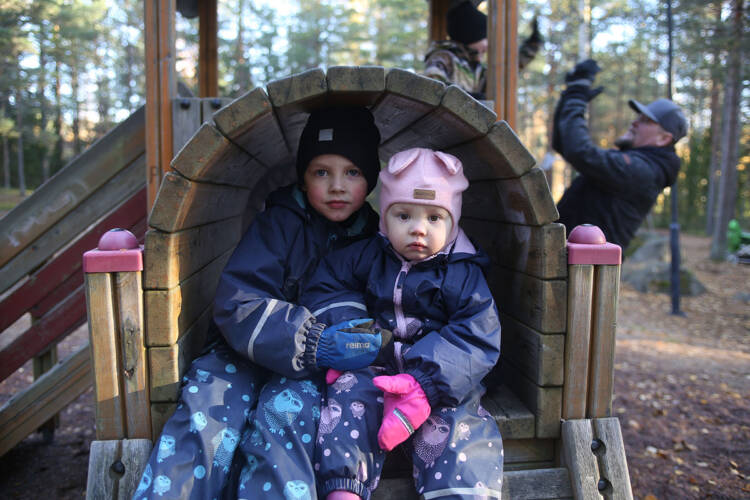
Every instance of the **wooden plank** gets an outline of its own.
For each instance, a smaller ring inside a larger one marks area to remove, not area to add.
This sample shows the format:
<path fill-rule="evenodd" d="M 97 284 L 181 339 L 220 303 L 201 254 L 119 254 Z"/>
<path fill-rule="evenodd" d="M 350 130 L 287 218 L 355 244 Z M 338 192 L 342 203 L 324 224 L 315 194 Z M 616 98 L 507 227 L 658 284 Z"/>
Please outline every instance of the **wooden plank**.
<path fill-rule="evenodd" d="M 504 439 L 504 463 L 506 467 L 524 464 L 548 462 L 554 459 L 555 439 L 535 439 Z"/>
<path fill-rule="evenodd" d="M 212 307 L 208 306 L 192 326 L 180 338 L 176 344 L 164 347 L 152 347 L 148 349 L 149 357 L 151 402 L 176 402 L 179 394 L 182 377 L 189 367 L 192 361 L 200 352 L 206 340 L 209 325 L 212 315 Z"/>
<path fill-rule="evenodd" d="M 0 380 L 4 380 L 24 364 L 24 363 L 73 331 L 86 321 L 86 308 L 83 287 L 81 286 L 42 318 L 35 322 L 21 335 L 17 337 L 0 351 Z"/>
<path fill-rule="evenodd" d="M 444 150 L 456 145 L 485 135 L 496 119 L 495 114 L 472 98 L 458 87 L 452 85 L 447 87 L 442 96 L 440 105 L 431 112 L 383 143 L 381 148 L 386 160 L 390 155 L 408 148 L 417 147 L 423 147 L 440 150 Z"/>
<path fill-rule="evenodd" d="M 519 398 L 528 409 L 533 412 L 535 419 L 535 430 L 537 438 L 557 438 L 560 434 L 560 423 L 562 403 L 562 387 L 542 387 L 537 385 L 508 363 L 502 363 L 501 372 L 504 382 Z"/>
<path fill-rule="evenodd" d="M 48 182 L 42 185 L 0 220 L 0 266 L 4 266 L 14 256 L 47 231 L 119 172 L 137 160 L 144 153 L 144 111 L 142 106 L 128 118 L 88 148 L 64 167 Z"/>
<path fill-rule="evenodd" d="M 565 462 L 568 469 L 575 498 L 586 499 L 601 498 L 597 486 L 600 474 L 596 458 L 590 449 L 594 437 L 590 421 L 581 419 L 576 420 L 567 420 L 562 423 L 562 439 Z"/>
<path fill-rule="evenodd" d="M 167 290 L 145 290 L 145 295 L 147 344 L 149 347 L 158 346 L 170 346 L 176 343 L 182 334 L 186 332 L 189 326 L 201 315 L 208 305 L 212 303 L 221 273 L 232 252 L 229 250 L 175 287 Z"/>
<path fill-rule="evenodd" d="M 536 384 L 542 386 L 563 386 L 565 334 L 543 334 L 517 321 L 509 316 L 501 314 L 502 334 L 502 345 L 501 352 L 504 361 L 511 362 L 527 377 Z"/>
<path fill-rule="evenodd" d="M 486 135 L 469 142 L 451 148 L 446 151 L 456 156 L 463 162 L 465 174 L 470 181 L 481 180 L 490 180 L 519 177 L 529 172 L 536 163 L 534 158 L 521 142 L 509 125 L 504 121 L 498 121 L 492 125 Z"/>
<path fill-rule="evenodd" d="M 373 105 L 385 89 L 385 69 L 380 66 L 333 66 L 328 68 L 326 78 L 329 95 L 328 101 L 330 105 L 339 106 L 363 106 L 368 107 Z"/>
<path fill-rule="evenodd" d="M 292 154 L 296 154 L 299 138 L 306 122 L 310 111 L 325 104 L 328 89 L 325 73 L 319 69 L 313 69 L 268 83 L 267 90 L 269 98 L 274 108 L 288 147 Z"/>
<path fill-rule="evenodd" d="M 89 226 L 116 207 L 136 194 L 143 186 L 143 157 L 139 157 L 136 161 L 121 171 L 75 208 L 60 219 L 47 231 L 18 253 L 5 265 L 0 270 L 0 294 L 8 289 L 23 277 L 33 271 L 70 242 L 73 236 L 84 233 Z"/>
<path fill-rule="evenodd" d="M 586 417 L 586 403 L 588 387 L 592 294 L 594 270 L 594 265 L 569 265 L 567 319 L 567 329 L 565 351 L 565 381 L 563 391 L 563 409 L 562 416 L 566 419 L 578 419 Z"/>
<path fill-rule="evenodd" d="M 201 98 L 201 123 L 212 122 L 214 113 L 231 102 L 232 102 L 232 98 L 220 97 Z"/>
<path fill-rule="evenodd" d="M 152 403 L 151 406 L 152 437 L 152 441 L 155 442 L 158 440 L 165 423 L 171 417 L 174 412 L 176 407 L 176 403 Z"/>
<path fill-rule="evenodd" d="M 173 151 L 178 152 L 184 147 L 199 128 L 201 124 L 201 99 L 180 97 L 173 99 L 171 103 L 173 131 L 172 134 L 172 145 Z"/>
<path fill-rule="evenodd" d="M 185 177 L 193 181 L 224 184 L 251 189 L 266 172 L 267 167 L 251 157 L 244 151 L 229 141 L 212 124 L 204 123 L 191 139 L 180 151 L 172 162 L 172 167 Z"/>
<path fill-rule="evenodd" d="M 563 225 L 555 223 L 538 226 L 519 225 L 488 221 L 461 215 L 461 225 L 464 230 L 489 256 L 493 265 L 498 265 L 543 279 L 563 278 L 567 277 L 567 259 L 565 229 Z"/>
<path fill-rule="evenodd" d="M 386 77 L 386 91 L 378 103 L 371 109 L 381 135 L 381 140 L 384 142 L 429 113 L 439 105 L 446 87 L 443 83 L 402 69 L 393 68 L 388 71 Z"/>
<path fill-rule="evenodd" d="M 429 15 L 428 24 L 429 42 L 444 40 L 448 39 L 447 30 L 447 13 L 451 2 L 448 0 L 433 0 L 429 2 Z"/>
<path fill-rule="evenodd" d="M 496 386 L 488 388 L 488 392 L 482 400 L 482 404 L 489 413 L 493 416 L 504 439 L 513 439 L 534 438 L 534 416 L 505 385 L 496 385 Z"/>
<path fill-rule="evenodd" d="M 565 333 L 566 321 L 567 291 L 566 281 L 558 279 L 550 280 L 543 280 L 518 272 L 495 266 L 489 272 L 487 280 L 499 310 L 541 333 Z"/>
<path fill-rule="evenodd" d="M 43 375 L 31 385 L 17 393 L 0 408 L 0 457 L 31 433 L 52 416 L 58 413 L 90 387 L 91 381 L 90 350 L 87 344 Z"/>
<path fill-rule="evenodd" d="M 145 216 L 145 189 L 141 189 L 138 193 L 89 230 L 75 242 L 29 277 L 28 281 L 15 290 L 0 303 L 0 333 L 13 323 L 23 314 L 52 293 L 56 294 L 59 298 L 52 303 L 56 304 L 66 296 L 59 296 L 59 288 L 61 283 L 72 278 L 79 286 L 83 281 L 83 275 L 79 271 L 82 262 L 81 257 L 84 251 L 95 248 L 101 235 L 108 230 L 114 227 L 123 227 L 128 228 L 138 220 L 139 212 Z M 38 317 L 52 307 L 45 306 L 36 311 Z M 9 281 L 15 279 L 11 277 Z"/>
<path fill-rule="evenodd" d="M 131 499 L 138 487 L 141 477 L 149 458 L 153 446 L 150 439 L 126 439 L 121 442 L 121 453 L 119 458 L 124 467 L 124 473 L 119 479 L 117 486 L 117 498 L 122 500 Z"/>
<path fill-rule="evenodd" d="M 89 331 L 92 359 L 96 413 L 96 439 L 121 439 L 125 437 L 125 431 L 123 417 L 123 405 L 120 378 L 121 369 L 115 312 L 113 289 L 113 275 L 108 273 L 86 273 L 86 303 L 89 321 Z"/>
<path fill-rule="evenodd" d="M 118 459 L 121 444 L 119 440 L 96 440 L 91 442 L 87 481 L 86 498 L 100 500 L 115 498 L 114 492 L 116 491 L 116 476 L 110 472 L 111 465 Z"/>
<path fill-rule="evenodd" d="M 591 345 L 589 385 L 586 416 L 589 418 L 610 416 L 614 381 L 614 363 L 616 322 L 620 269 L 620 265 L 596 265 L 594 273 L 594 281 L 591 332 Z"/>
<path fill-rule="evenodd" d="M 592 421 L 593 428 L 595 436 L 604 444 L 604 451 L 597 453 L 598 450 L 594 452 L 598 459 L 598 463 L 601 476 L 609 482 L 609 486 L 604 491 L 606 498 L 614 500 L 632 500 L 633 498 L 624 445 L 618 418 L 599 418 Z"/>
<path fill-rule="evenodd" d="M 198 69 L 199 93 L 201 97 L 217 96 L 219 92 L 218 89 L 218 31 L 217 0 L 204 0 L 196 4 L 199 12 L 199 60 Z"/>
<path fill-rule="evenodd" d="M 268 167 L 284 161 L 292 162 L 297 148 L 296 142 L 292 147 L 288 147 L 281 129 L 273 111 L 273 107 L 267 94 L 262 88 L 256 88 L 233 101 L 212 116 L 218 130 L 233 142 Z"/>
<path fill-rule="evenodd" d="M 143 294 L 140 272 L 116 272 L 113 283 L 117 299 L 117 311 L 121 359 L 122 387 L 124 400 L 125 430 L 127 438 L 142 438 L 149 439 L 151 435 L 149 409 L 149 399 L 148 377 L 144 335 Z"/>
<path fill-rule="evenodd" d="M 61 302 L 77 289 L 83 285 L 84 279 L 83 273 L 78 266 L 75 272 L 62 282 L 57 282 L 58 284 L 56 288 L 52 290 L 49 294 L 28 310 L 33 318 L 40 318 L 56 307 Z M 23 316 L 23 311 L 12 315 L 20 314 L 17 317 Z"/>
<path fill-rule="evenodd" d="M 146 234 L 144 257 L 144 289 L 167 289 L 172 288 L 226 251 L 234 247 L 242 236 L 242 218 L 239 216 L 173 233 L 168 233 L 151 229 Z"/>
<path fill-rule="evenodd" d="M 463 203 L 462 214 L 479 219 L 536 226 L 541 226 L 555 221 L 560 218 L 550 193 L 544 173 L 540 169 L 535 167 L 519 178 L 490 181 L 476 181 L 471 183 L 469 187 L 463 194 Z"/>
<path fill-rule="evenodd" d="M 232 217 L 243 213 L 246 204 L 249 191 L 241 188 L 211 184 L 194 182 L 174 172 L 170 172 L 165 176 L 149 218 L 149 226 L 168 232 L 173 232 Z"/>

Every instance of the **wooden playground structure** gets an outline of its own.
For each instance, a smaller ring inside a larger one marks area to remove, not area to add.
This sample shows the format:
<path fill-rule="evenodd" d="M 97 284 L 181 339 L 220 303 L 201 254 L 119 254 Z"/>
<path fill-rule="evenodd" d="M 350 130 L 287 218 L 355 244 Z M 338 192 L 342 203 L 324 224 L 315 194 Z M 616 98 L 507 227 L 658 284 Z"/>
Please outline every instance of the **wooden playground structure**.
<path fill-rule="evenodd" d="M 200 2 L 200 97 L 178 97 L 173 56 L 175 1 L 146 1 L 147 104 L 63 170 L 69 181 L 44 185 L 24 205 L 0 221 L 0 226 L 24 229 L 10 234 L 14 244 L 3 245 L 1 277 L 5 291 L 26 277 L 1 303 L 3 329 L 28 310 L 40 318 L 9 348 L 0 351 L 3 378 L 88 319 L 92 343 L 52 369 L 0 410 L 0 455 L 42 424 L 94 382 L 96 405 L 96 441 L 92 442 L 88 483 L 90 498 L 131 498 L 153 443 L 176 404 L 181 378 L 206 338 L 214 290 L 223 266 L 270 191 L 295 180 L 294 157 L 299 136 L 310 111 L 329 104 L 369 106 L 382 135 L 381 161 L 404 148 L 420 146 L 446 151 L 461 158 L 471 185 L 464 195 L 462 227 L 493 259 L 488 279 L 502 317 L 503 335 L 502 360 L 487 380 L 488 393 L 483 402 L 498 423 L 505 443 L 504 499 L 632 498 L 619 421 L 610 417 L 620 253 L 594 228 L 581 228 L 567 241 L 544 175 L 511 129 L 515 121 L 516 30 L 517 6 L 514 0 L 490 0 L 490 89 L 494 112 L 459 89 L 403 70 L 370 66 L 315 69 L 271 82 L 232 101 L 216 98 L 216 2 Z M 390 456 L 375 498 L 414 498 L 409 466 Z M 430 1 L 430 37 L 444 38 L 444 16 L 450 1 Z M 81 253 L 98 245 L 115 255 L 104 264 L 87 261 L 81 274 Z M 63 197 L 79 179 L 85 179 L 86 193 Z M 136 237 L 112 239 L 111 227 L 129 229 Z M 67 199 L 51 212 L 49 199 Z M 67 243 L 97 222 L 68 248 Z"/>

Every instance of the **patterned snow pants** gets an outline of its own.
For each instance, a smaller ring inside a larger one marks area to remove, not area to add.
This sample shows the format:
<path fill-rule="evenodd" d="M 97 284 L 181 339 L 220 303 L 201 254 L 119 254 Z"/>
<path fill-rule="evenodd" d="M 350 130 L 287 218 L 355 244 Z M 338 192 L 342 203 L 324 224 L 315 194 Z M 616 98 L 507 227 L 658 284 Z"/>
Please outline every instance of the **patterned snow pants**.
<path fill-rule="evenodd" d="M 158 441 L 154 447 L 133 499 L 149 498 L 168 499 L 211 499 L 220 497 L 227 481 L 235 451 L 248 417 L 252 412 L 258 397 L 258 391 L 266 377 L 264 370 L 241 358 L 225 343 L 219 343 L 207 353 L 195 359 L 184 377 L 179 401 L 175 412 L 165 425 Z"/>
<path fill-rule="evenodd" d="M 416 491 L 425 499 L 500 498 L 504 457 L 502 439 L 494 419 L 479 403 L 485 389 L 481 386 L 456 408 L 434 408 L 429 418 L 404 445 L 412 458 Z M 383 374 L 382 369 L 372 367 L 342 374 L 334 384 L 328 387 L 321 413 L 314 466 L 317 471 L 320 498 L 337 489 L 352 491 L 367 500 L 377 486 L 385 457 L 377 442 L 377 433 L 382 420 L 382 392 L 372 384 L 372 377 Z"/>

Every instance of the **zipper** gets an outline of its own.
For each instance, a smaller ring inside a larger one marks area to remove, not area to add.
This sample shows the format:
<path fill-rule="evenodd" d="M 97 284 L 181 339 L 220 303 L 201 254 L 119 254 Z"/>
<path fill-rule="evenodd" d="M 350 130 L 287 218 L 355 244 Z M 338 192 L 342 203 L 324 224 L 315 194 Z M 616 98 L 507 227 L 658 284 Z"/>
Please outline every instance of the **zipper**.
<path fill-rule="evenodd" d="M 401 267 L 394 284 L 393 300 L 394 306 L 394 313 L 396 320 L 398 337 L 404 338 L 406 334 L 406 322 L 402 304 L 403 288 L 406 276 L 411 267 L 410 262 L 402 260 Z"/>

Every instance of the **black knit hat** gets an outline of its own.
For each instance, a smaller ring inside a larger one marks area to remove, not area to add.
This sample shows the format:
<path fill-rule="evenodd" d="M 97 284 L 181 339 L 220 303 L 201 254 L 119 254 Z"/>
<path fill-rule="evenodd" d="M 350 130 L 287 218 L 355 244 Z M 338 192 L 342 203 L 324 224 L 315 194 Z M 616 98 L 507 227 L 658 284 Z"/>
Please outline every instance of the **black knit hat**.
<path fill-rule="evenodd" d="M 337 154 L 345 157 L 362 170 L 368 185 L 368 193 L 375 187 L 380 169 L 378 150 L 380 135 L 370 111 L 363 107 L 349 107 L 347 108 L 324 108 L 312 112 L 301 135 L 298 149 L 296 167 L 299 184 L 303 181 L 305 172 L 311 160 L 320 155 L 327 154 Z"/>
<path fill-rule="evenodd" d="M 487 16 L 476 8 L 470 1 L 466 1 L 449 10 L 446 16 L 447 20 L 447 30 L 449 35 L 452 40 L 468 45 L 481 40 L 487 37 Z"/>

